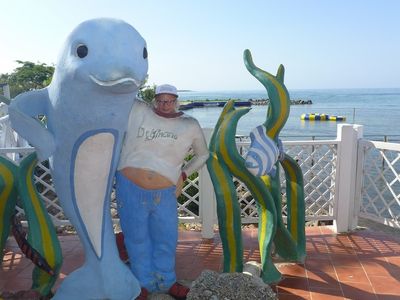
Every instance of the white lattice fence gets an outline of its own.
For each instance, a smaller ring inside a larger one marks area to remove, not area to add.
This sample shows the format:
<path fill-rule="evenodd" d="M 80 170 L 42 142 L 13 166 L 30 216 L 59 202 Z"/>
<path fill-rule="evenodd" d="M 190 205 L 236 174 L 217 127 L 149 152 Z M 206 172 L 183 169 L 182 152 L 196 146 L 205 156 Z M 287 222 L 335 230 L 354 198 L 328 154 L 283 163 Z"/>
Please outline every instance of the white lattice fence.
<path fill-rule="evenodd" d="M 47 161 L 37 164 L 34 175 L 34 179 L 36 184 L 37 189 L 41 196 L 44 202 L 48 212 L 51 217 L 53 222 L 56 226 L 70 224 L 68 219 L 66 218 L 60 205 L 53 185 L 49 167 Z"/>
<path fill-rule="evenodd" d="M 392 226 L 399 227 L 400 203 L 400 144 L 373 142 L 363 140 L 360 144 L 360 152 L 358 156 L 364 159 L 364 165 L 361 171 L 363 178 L 360 215 Z M 307 220 L 330 220 L 335 219 L 335 190 L 338 159 L 337 155 L 338 141 L 332 140 L 330 141 L 300 141 L 284 143 L 285 151 L 298 161 L 303 171 L 305 188 L 306 214 Z M 45 163 L 38 165 L 35 171 L 35 181 L 48 211 L 56 226 L 69 224 L 58 202 L 49 171 L 48 167 Z M 182 194 L 178 201 L 178 209 L 180 221 L 185 222 L 201 222 L 201 204 L 199 200 L 202 192 L 199 177 L 194 174 L 187 181 Z M 256 204 L 246 187 L 240 182 L 235 180 L 241 209 L 243 223 L 256 222 L 258 218 Z M 3 148 L 0 153 L 4 156 L 14 153 L 13 157 L 18 158 L 27 153 L 32 152 L 33 148 Z M 284 218 L 287 210 L 286 205 L 285 180 L 282 172 L 281 177 L 282 182 L 283 210 Z M 249 142 L 240 142 L 237 146 L 244 156 Z M 111 201 L 111 213 L 116 221 L 118 217 L 115 202 Z M 22 207 L 17 207 L 18 214 L 23 217 L 23 211 Z M 212 185 L 205 188 L 212 189 Z"/>
<path fill-rule="evenodd" d="M 304 178 L 305 199 L 306 207 L 306 220 L 334 220 L 334 200 L 335 182 L 337 158 L 337 141 L 302 141 L 300 142 L 284 142 L 285 152 L 294 158 L 299 164 L 303 172 Z M 255 201 L 243 183 L 235 179 L 241 209 L 242 223 L 250 223 L 257 222 L 258 218 L 257 210 Z M 282 212 L 285 220 L 287 215 L 286 194 L 285 186 L 286 184 L 283 170 L 281 168 L 281 187 L 283 207 Z M 239 152 L 243 155 L 245 155 L 250 144 L 250 142 L 238 142 Z"/>
<path fill-rule="evenodd" d="M 336 146 L 335 142 L 327 143 L 314 142 L 310 144 L 304 145 L 303 142 L 297 142 L 285 143 L 285 150 L 299 162 L 304 174 L 306 209 L 307 220 L 324 220 L 333 218 L 333 208 L 334 204 L 333 199 L 333 194 L 335 182 Z M 56 226 L 69 224 L 68 219 L 64 215 L 62 209 L 59 204 L 52 182 L 50 172 L 47 163 L 39 163 L 35 172 L 35 179 L 38 190 L 53 221 Z M 200 192 L 199 177 L 195 173 L 187 180 L 181 196 L 178 198 L 178 209 L 179 217 L 181 222 L 200 222 L 200 207 L 199 198 Z M 258 218 L 256 205 L 255 201 L 245 186 L 240 181 L 236 180 L 237 192 L 239 196 L 238 200 L 241 208 L 242 220 L 245 223 L 250 223 L 257 222 Z M 118 215 L 117 215 L 114 192 L 112 194 L 111 210 L 113 218 L 117 221 Z M 283 202 L 286 203 L 286 198 L 284 174 L 281 173 Z M 249 144 L 243 142 L 239 144 L 240 149 L 244 155 Z M 18 206 L 18 215 L 23 218 L 24 213 L 23 208 Z M 25 153 L 33 150 L 28 148 L 19 148 L 19 151 Z M 283 205 L 283 215 L 286 216 L 287 209 L 286 204 Z"/>
<path fill-rule="evenodd" d="M 394 227 L 400 228 L 400 144 L 377 142 L 361 140 L 359 146 L 359 156 L 363 161 L 362 175 L 363 180 L 361 194 L 360 216 Z"/>
<path fill-rule="evenodd" d="M 191 176 L 187 178 L 186 182 L 181 195 L 178 199 L 178 215 L 181 222 L 199 222 L 199 212 L 200 208 L 199 199 L 200 192 L 199 183 L 199 177 L 197 172 Z"/>

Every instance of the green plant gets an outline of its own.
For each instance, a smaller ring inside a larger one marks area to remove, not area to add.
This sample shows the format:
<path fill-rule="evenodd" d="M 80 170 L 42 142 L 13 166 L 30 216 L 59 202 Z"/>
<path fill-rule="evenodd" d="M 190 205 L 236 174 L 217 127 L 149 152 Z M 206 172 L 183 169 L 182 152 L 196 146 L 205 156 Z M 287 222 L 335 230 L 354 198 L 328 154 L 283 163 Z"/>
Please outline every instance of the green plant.
<path fill-rule="evenodd" d="M 152 102 L 155 97 L 155 90 L 156 86 L 154 84 L 150 86 L 151 85 L 148 85 L 144 84 L 139 90 L 138 96 L 143 100 L 149 103 Z"/>

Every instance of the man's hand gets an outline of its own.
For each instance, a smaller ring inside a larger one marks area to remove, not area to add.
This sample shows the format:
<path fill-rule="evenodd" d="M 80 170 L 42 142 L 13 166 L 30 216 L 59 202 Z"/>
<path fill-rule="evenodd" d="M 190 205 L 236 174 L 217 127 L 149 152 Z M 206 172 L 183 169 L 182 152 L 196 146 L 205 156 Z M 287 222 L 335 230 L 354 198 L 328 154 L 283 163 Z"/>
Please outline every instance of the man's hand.
<path fill-rule="evenodd" d="M 183 176 L 180 176 L 178 181 L 176 185 L 176 190 L 175 195 L 177 199 L 182 192 L 184 181 L 182 177 Z"/>

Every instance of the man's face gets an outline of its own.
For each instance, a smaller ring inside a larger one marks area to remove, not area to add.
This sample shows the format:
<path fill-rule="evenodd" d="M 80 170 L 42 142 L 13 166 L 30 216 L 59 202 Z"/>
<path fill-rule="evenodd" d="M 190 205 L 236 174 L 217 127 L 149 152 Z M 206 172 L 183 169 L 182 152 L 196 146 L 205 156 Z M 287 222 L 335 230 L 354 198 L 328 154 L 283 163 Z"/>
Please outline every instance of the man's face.
<path fill-rule="evenodd" d="M 156 102 L 156 109 L 164 113 L 174 113 L 176 110 L 176 106 L 177 96 L 170 94 L 160 94 L 155 97 Z"/>

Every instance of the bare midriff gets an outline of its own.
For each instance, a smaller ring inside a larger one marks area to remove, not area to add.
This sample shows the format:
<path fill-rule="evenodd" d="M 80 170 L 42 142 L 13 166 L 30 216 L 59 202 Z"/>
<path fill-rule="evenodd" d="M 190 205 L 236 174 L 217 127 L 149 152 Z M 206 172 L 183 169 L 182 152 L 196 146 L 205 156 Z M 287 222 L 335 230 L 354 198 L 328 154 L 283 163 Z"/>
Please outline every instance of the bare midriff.
<path fill-rule="evenodd" d="M 142 187 L 142 188 L 151 190 L 167 188 L 175 185 L 169 179 L 154 171 L 147 169 L 138 168 L 130 167 L 124 167 L 121 171 L 124 176 L 138 186 Z"/>

